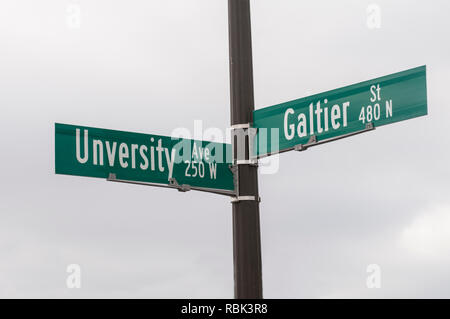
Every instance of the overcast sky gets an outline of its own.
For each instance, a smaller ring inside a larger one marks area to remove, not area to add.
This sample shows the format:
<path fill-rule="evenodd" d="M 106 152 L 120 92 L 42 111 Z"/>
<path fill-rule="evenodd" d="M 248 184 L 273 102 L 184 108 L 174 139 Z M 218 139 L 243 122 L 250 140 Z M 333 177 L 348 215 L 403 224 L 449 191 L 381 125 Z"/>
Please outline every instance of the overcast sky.
<path fill-rule="evenodd" d="M 231 205 L 227 197 L 195 192 L 181 193 L 171 190 L 112 183 L 99 179 L 54 174 L 54 122 L 166 135 L 181 127 L 193 130 L 195 120 L 203 120 L 204 128 L 229 126 L 229 84 L 227 0 L 93 0 L 2 0 L 0 4 L 0 297 L 84 297 L 233 298 L 233 280 Z M 281 155 L 278 173 L 260 176 L 261 216 L 264 297 L 268 298 L 391 297 L 450 297 L 450 151 L 448 87 L 450 83 L 450 2 L 446 0 L 424 1 L 349 1 L 251 0 L 256 109 L 427 64 L 428 116 L 389 125 L 369 133 L 314 148 L 302 153 L 289 152 Z M 67 289 L 67 265 L 78 264 L 81 268 L 81 289 Z M 368 289 L 366 285 L 369 264 L 378 264 L 381 270 L 381 289 Z M 381 10 L 381 28 L 368 28 L 367 7 L 374 2 Z M 80 21 L 73 16 L 80 9 Z"/>

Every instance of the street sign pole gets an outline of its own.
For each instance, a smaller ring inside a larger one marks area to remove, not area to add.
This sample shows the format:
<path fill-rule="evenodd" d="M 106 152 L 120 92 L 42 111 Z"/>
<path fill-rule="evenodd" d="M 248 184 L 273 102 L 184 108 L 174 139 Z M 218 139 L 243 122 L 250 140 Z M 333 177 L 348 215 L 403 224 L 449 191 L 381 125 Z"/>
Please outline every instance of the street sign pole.
<path fill-rule="evenodd" d="M 236 138 L 233 134 L 233 163 L 235 170 L 237 195 L 232 205 L 233 221 L 233 242 L 234 262 L 235 298 L 244 299 L 262 299 L 262 276 L 260 230 L 258 183 L 258 175 L 257 166 L 250 161 L 249 142 L 250 125 L 253 120 L 254 101 L 250 14 L 249 0 L 228 0 L 230 72 L 231 100 L 230 108 L 231 114 L 231 126 L 238 129 L 247 128 L 245 153 L 244 160 L 238 158 L 242 155 L 237 148 Z"/>

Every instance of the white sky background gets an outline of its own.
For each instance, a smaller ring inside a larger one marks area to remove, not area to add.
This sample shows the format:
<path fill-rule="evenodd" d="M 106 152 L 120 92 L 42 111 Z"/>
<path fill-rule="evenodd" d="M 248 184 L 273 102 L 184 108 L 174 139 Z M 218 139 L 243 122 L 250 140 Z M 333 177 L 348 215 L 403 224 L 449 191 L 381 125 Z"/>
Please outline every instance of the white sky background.
<path fill-rule="evenodd" d="M 0 6 L 0 297 L 105 297 L 232 298 L 233 292 L 231 205 L 226 197 L 192 192 L 184 194 L 175 191 L 112 183 L 100 179 L 54 175 L 54 122 L 167 135 L 180 126 L 193 130 L 194 120 L 203 119 L 204 128 L 229 126 L 229 89 L 227 0 L 118 1 L 107 0 L 2 0 Z M 375 1 L 381 8 L 381 29 L 368 29 L 366 8 L 372 1 L 346 1 L 252 0 L 252 21 L 256 109 L 427 64 L 428 116 L 386 126 L 375 131 L 301 152 L 281 154 L 278 174 L 260 176 L 264 294 L 265 298 L 390 297 L 450 297 L 450 151 L 448 91 L 450 80 L 450 39 L 449 1 Z M 82 289 L 66 288 L 66 266 L 75 263 L 82 267 Z M 381 271 L 381 289 L 366 288 L 366 266 L 378 263 Z M 71 30 L 66 23 L 69 4 L 81 5 L 81 28 Z"/>

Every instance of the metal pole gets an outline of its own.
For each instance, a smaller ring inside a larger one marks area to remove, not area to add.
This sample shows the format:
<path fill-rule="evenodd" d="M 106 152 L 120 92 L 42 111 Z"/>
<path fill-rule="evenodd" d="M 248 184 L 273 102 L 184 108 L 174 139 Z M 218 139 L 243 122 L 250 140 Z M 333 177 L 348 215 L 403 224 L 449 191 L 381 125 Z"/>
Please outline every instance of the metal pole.
<path fill-rule="evenodd" d="M 262 278 L 261 255 L 258 177 L 257 166 L 249 164 L 238 164 L 237 171 L 238 195 L 246 199 L 239 201 L 239 196 L 236 202 L 232 203 L 233 223 L 234 280 L 235 284 L 235 298 L 244 299 L 257 299 L 262 298 Z M 252 57 L 250 11 L 249 0 L 228 0 L 229 28 L 230 75 L 231 97 L 231 125 L 252 123 L 254 106 Z M 248 158 L 248 136 L 247 138 L 246 158 Z M 249 196 L 254 196 L 254 200 L 249 200 Z M 234 159 L 238 155 L 235 150 Z"/>

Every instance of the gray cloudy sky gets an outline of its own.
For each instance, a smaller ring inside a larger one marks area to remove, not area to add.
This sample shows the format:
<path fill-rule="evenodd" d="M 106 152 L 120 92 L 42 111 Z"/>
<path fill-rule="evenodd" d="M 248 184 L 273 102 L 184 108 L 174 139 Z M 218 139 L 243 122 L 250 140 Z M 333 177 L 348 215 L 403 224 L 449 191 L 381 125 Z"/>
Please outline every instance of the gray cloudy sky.
<path fill-rule="evenodd" d="M 225 128 L 229 123 L 229 92 L 227 0 L 114 1 L 110 0 L 2 0 L 0 6 L 0 141 L 1 145 L 0 186 L 0 297 L 213 297 L 233 298 L 231 205 L 226 197 L 191 192 L 184 194 L 169 190 L 110 183 L 101 179 L 54 175 L 54 122 L 167 135 L 180 126 L 193 130 L 194 120 L 203 120 L 203 126 Z M 264 294 L 265 298 L 390 297 L 450 297 L 450 151 L 448 86 L 450 82 L 449 1 L 360 1 L 252 0 L 252 20 L 256 109 L 426 64 L 429 116 L 382 127 L 374 132 L 314 148 L 306 152 L 281 154 L 279 172 L 260 177 Z M 82 271 L 82 289 L 66 288 L 66 266 L 79 263 Z M 381 289 L 366 288 L 367 266 L 372 263 L 381 266 Z M 368 29 L 366 7 L 373 2 L 381 7 L 381 29 Z M 77 7 L 81 9 L 80 26 L 71 18 Z"/>

